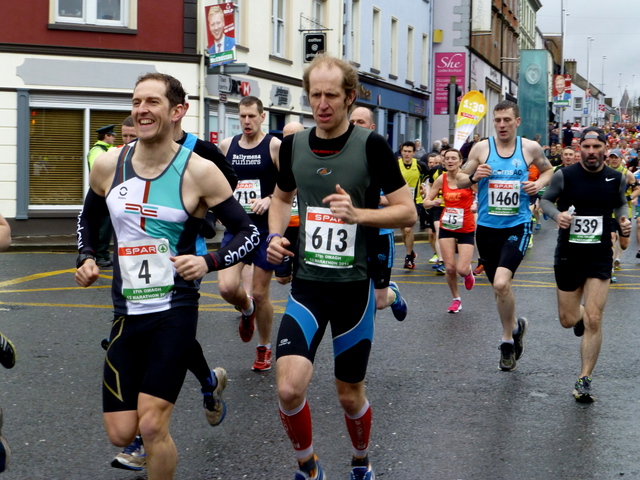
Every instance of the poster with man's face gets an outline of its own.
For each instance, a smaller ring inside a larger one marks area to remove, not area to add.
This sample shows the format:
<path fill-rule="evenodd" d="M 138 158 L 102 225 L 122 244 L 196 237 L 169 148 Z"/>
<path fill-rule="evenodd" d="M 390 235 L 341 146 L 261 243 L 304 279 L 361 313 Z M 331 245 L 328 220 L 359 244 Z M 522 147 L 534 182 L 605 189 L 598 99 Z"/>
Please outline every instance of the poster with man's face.
<path fill-rule="evenodd" d="M 555 75 L 553 83 L 553 100 L 554 106 L 569 106 L 571 98 L 571 75 Z"/>
<path fill-rule="evenodd" d="M 233 1 L 205 7 L 205 15 L 207 26 L 207 50 L 210 57 L 210 65 L 214 66 L 234 62 L 236 61 L 236 46 L 234 16 L 234 8 Z"/>

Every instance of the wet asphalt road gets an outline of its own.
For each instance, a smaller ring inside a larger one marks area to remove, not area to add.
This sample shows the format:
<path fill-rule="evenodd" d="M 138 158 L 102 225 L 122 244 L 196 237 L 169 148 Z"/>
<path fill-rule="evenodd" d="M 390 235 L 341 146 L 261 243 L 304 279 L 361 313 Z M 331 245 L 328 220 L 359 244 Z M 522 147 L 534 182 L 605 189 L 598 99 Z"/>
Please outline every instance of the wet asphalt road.
<path fill-rule="evenodd" d="M 444 277 L 435 276 L 428 261 L 432 251 L 427 243 L 417 244 L 418 266 L 413 272 L 400 268 L 404 249 L 399 245 L 394 276 L 409 304 L 410 315 L 403 323 L 397 322 L 388 310 L 378 314 L 375 344 L 368 373 L 368 395 L 374 414 L 371 455 L 378 478 L 391 480 L 522 479 L 640 479 L 640 384 L 637 379 L 640 356 L 640 267 L 635 257 L 635 232 L 604 313 L 604 344 L 593 378 L 597 402 L 589 406 L 576 404 L 571 394 L 579 369 L 579 339 L 558 325 L 552 265 L 555 231 L 551 222 L 545 222 L 514 281 L 518 312 L 531 320 L 525 353 L 514 373 L 498 371 L 500 329 L 492 293 L 485 276 L 480 276 L 473 292 L 462 291 L 463 311 L 455 316 L 445 313 L 451 298 Z M 75 254 L 62 252 L 9 252 L 0 254 L 0 330 L 12 339 L 19 353 L 16 368 L 1 371 L 0 403 L 5 415 L 4 433 L 13 448 L 12 467 L 1 478 L 26 480 L 49 479 L 131 480 L 147 477 L 108 466 L 117 449 L 109 444 L 102 425 L 100 389 L 103 354 L 99 341 L 108 333 L 110 317 L 109 270 L 92 289 L 81 290 L 73 280 Z M 227 419 L 214 429 L 205 422 L 197 381 L 189 373 L 174 413 L 171 429 L 180 455 L 176 479 L 292 479 L 295 466 L 292 450 L 279 421 L 275 393 L 275 373 L 257 374 L 250 371 L 255 345 L 241 343 L 237 333 L 238 314 L 219 298 L 213 273 L 204 282 L 198 335 L 211 366 L 223 365 L 229 374 Z M 350 444 L 333 384 L 331 343 L 324 339 L 308 396 L 314 420 L 314 444 L 329 479 L 348 479 Z M 288 289 L 273 282 L 272 291 L 278 325 Z"/>

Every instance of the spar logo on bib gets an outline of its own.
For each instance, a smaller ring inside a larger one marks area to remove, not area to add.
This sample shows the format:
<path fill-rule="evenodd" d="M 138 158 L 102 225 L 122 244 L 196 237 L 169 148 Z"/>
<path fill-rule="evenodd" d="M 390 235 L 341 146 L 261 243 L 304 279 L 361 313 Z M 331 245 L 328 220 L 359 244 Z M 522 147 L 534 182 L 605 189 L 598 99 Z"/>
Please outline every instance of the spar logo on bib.
<path fill-rule="evenodd" d="M 160 253 L 165 253 L 168 251 L 168 247 L 164 244 L 157 245 L 144 245 L 138 246 L 120 247 L 118 250 L 118 254 L 122 256 L 131 256 L 146 255 Z"/>

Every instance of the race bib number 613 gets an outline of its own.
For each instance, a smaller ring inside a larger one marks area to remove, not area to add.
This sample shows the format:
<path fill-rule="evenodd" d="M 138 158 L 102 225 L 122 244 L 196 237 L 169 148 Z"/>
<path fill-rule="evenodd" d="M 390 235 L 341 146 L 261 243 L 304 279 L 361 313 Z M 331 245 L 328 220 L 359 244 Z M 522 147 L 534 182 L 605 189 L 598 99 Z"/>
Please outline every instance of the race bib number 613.
<path fill-rule="evenodd" d="M 308 207 L 305 228 L 305 260 L 307 264 L 312 264 L 326 268 L 352 268 L 355 260 L 355 240 L 357 229 L 357 225 L 349 225 L 333 216 L 329 208 L 317 207 Z"/>

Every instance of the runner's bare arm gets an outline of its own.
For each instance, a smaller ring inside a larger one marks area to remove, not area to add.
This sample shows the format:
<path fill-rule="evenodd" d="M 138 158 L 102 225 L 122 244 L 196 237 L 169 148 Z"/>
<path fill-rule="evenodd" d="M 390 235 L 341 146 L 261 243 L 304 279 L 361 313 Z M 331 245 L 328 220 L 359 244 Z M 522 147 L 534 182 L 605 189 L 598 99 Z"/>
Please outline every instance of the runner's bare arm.
<path fill-rule="evenodd" d="M 348 224 L 355 224 L 383 228 L 399 228 L 412 226 L 417 220 L 416 207 L 407 184 L 393 192 L 385 194 L 390 205 L 382 209 L 357 208 L 353 206 L 349 194 L 337 184 L 335 193 L 323 198 L 323 203 L 328 204 L 334 216 Z"/>
<path fill-rule="evenodd" d="M 267 260 L 271 263 L 276 264 L 280 264 L 285 256 L 294 256 L 294 253 L 288 249 L 290 242 L 283 236 L 291 216 L 291 209 L 296 190 L 289 192 L 284 192 L 277 185 L 273 195 L 273 199 L 269 214 L 269 230 L 270 234 L 279 234 L 281 237 L 276 237 L 271 240 L 267 249 Z"/>
<path fill-rule="evenodd" d="M 458 173 L 456 177 L 457 188 L 468 188 L 475 182 L 477 183 L 480 179 L 488 177 L 491 173 L 491 168 L 486 162 L 489 152 L 489 142 L 485 140 L 474 145 L 471 150 L 467 161 L 460 171 Z M 469 177 L 473 176 L 473 182 Z"/>

